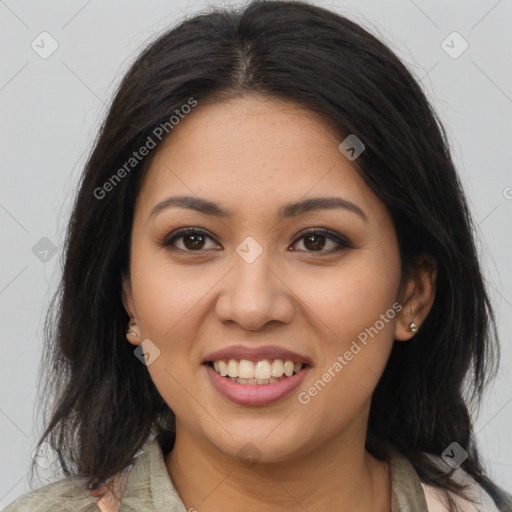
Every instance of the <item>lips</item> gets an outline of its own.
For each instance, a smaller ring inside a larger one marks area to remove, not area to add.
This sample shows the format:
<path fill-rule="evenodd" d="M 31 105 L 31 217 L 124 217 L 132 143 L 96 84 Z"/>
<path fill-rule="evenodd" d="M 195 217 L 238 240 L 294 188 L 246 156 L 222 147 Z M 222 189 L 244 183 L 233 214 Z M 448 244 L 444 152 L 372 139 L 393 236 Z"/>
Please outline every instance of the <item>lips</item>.
<path fill-rule="evenodd" d="M 288 396 L 304 379 L 311 365 L 311 358 L 277 346 L 249 347 L 238 345 L 229 347 L 211 353 L 203 360 L 203 365 L 206 369 L 210 381 L 219 393 L 231 401 L 240 405 L 254 406 L 271 404 Z"/>
<path fill-rule="evenodd" d="M 304 368 L 296 374 L 290 377 L 285 377 L 277 382 L 263 385 L 250 385 L 238 383 L 220 375 L 210 365 L 203 365 L 210 381 L 216 390 L 224 397 L 236 404 L 246 406 L 264 406 L 272 404 L 286 398 L 299 386 L 306 376 L 310 369 L 308 366 Z"/>

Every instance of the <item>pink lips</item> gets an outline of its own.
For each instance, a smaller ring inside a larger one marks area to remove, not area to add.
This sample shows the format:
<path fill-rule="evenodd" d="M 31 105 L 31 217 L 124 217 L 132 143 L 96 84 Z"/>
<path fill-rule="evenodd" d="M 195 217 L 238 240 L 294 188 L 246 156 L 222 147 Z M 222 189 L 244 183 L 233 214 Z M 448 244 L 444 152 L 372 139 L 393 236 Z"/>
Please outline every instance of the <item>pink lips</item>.
<path fill-rule="evenodd" d="M 304 368 L 297 374 L 280 381 L 273 384 L 239 384 L 219 375 L 211 366 L 203 365 L 206 370 L 211 381 L 217 391 L 233 402 L 240 405 L 267 405 L 278 401 L 290 394 L 302 381 L 309 370 L 309 367 Z"/>
<path fill-rule="evenodd" d="M 219 393 L 236 404 L 254 406 L 271 404 L 286 397 L 303 381 L 311 366 L 311 358 L 275 345 L 267 345 L 259 347 L 245 347 L 241 345 L 235 345 L 211 353 L 204 359 L 203 364 L 211 383 Z M 280 359 L 306 365 L 296 374 L 272 384 L 240 384 L 218 374 L 208 363 L 212 361 L 229 361 L 230 359 L 254 361 L 260 361 L 264 359 Z"/>

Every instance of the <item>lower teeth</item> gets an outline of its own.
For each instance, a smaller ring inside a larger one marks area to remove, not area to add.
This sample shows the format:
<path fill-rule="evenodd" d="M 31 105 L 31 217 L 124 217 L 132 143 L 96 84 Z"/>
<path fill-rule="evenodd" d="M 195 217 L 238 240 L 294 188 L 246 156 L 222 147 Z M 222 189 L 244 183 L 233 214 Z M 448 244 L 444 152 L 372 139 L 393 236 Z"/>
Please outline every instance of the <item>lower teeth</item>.
<path fill-rule="evenodd" d="M 276 383 L 289 377 L 283 375 L 283 376 L 279 378 L 259 379 L 247 379 L 236 377 L 232 377 L 226 376 L 225 378 L 237 383 L 247 385 L 263 385 Z"/>

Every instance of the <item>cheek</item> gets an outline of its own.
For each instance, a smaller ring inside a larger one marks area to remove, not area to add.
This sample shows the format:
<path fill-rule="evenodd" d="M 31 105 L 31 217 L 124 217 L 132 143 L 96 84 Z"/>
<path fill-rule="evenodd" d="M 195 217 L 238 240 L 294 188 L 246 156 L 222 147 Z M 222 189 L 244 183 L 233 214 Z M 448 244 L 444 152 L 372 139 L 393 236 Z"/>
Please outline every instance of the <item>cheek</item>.
<path fill-rule="evenodd" d="M 219 278 L 205 266 L 186 266 L 172 265 L 166 257 L 163 251 L 156 255 L 142 250 L 132 253 L 131 272 L 133 294 L 136 304 L 140 327 L 145 337 L 154 338 L 162 341 L 175 338 L 175 333 L 182 331 L 189 317 L 194 317 L 197 324 L 197 313 L 202 300 L 207 300 L 208 290 L 212 289 Z"/>
<path fill-rule="evenodd" d="M 164 399 L 173 410 L 182 410 L 190 400 L 180 383 L 187 382 L 187 388 L 191 393 L 195 384 L 191 376 L 197 365 L 199 355 L 196 341 L 198 328 L 205 319 L 201 301 L 208 300 L 208 290 L 212 289 L 218 280 L 207 271 L 171 265 L 166 259 L 141 250 L 132 252 L 131 270 L 132 288 L 142 339 L 149 339 L 158 347 L 159 355 L 147 368 L 155 385 Z M 179 404 L 184 401 L 183 407 Z"/>
<path fill-rule="evenodd" d="M 340 351 L 345 344 L 376 323 L 395 303 L 400 281 L 400 272 L 398 256 L 394 254 L 386 259 L 377 251 L 355 251 L 336 266 L 314 273 L 302 275 L 300 279 L 290 276 L 294 280 L 292 288 L 297 295 L 314 314 L 322 337 L 339 346 Z M 379 321 L 379 329 L 387 336 L 392 335 L 393 322 L 386 322 L 384 327 Z M 396 315 L 393 309 L 387 316 L 385 320 L 393 319 Z"/>

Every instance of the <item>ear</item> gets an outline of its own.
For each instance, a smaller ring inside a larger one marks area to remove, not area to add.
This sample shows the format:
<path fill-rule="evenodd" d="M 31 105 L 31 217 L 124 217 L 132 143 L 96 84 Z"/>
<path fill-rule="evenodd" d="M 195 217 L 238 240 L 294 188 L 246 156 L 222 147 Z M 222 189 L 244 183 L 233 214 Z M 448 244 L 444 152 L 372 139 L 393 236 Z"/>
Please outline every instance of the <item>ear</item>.
<path fill-rule="evenodd" d="M 132 345 L 138 346 L 142 340 L 139 327 L 137 324 L 137 317 L 136 317 L 131 285 L 129 278 L 125 275 L 122 276 L 122 285 L 121 296 L 124 307 L 127 313 L 130 317 L 130 321 L 127 325 L 126 338 Z"/>
<path fill-rule="evenodd" d="M 397 320 L 395 326 L 395 340 L 404 341 L 411 339 L 416 333 L 410 329 L 411 321 L 415 323 L 419 329 L 430 311 L 435 298 L 437 275 L 437 262 L 432 256 L 424 254 L 417 258 L 402 289 L 401 299 L 402 309 L 397 316 Z"/>

